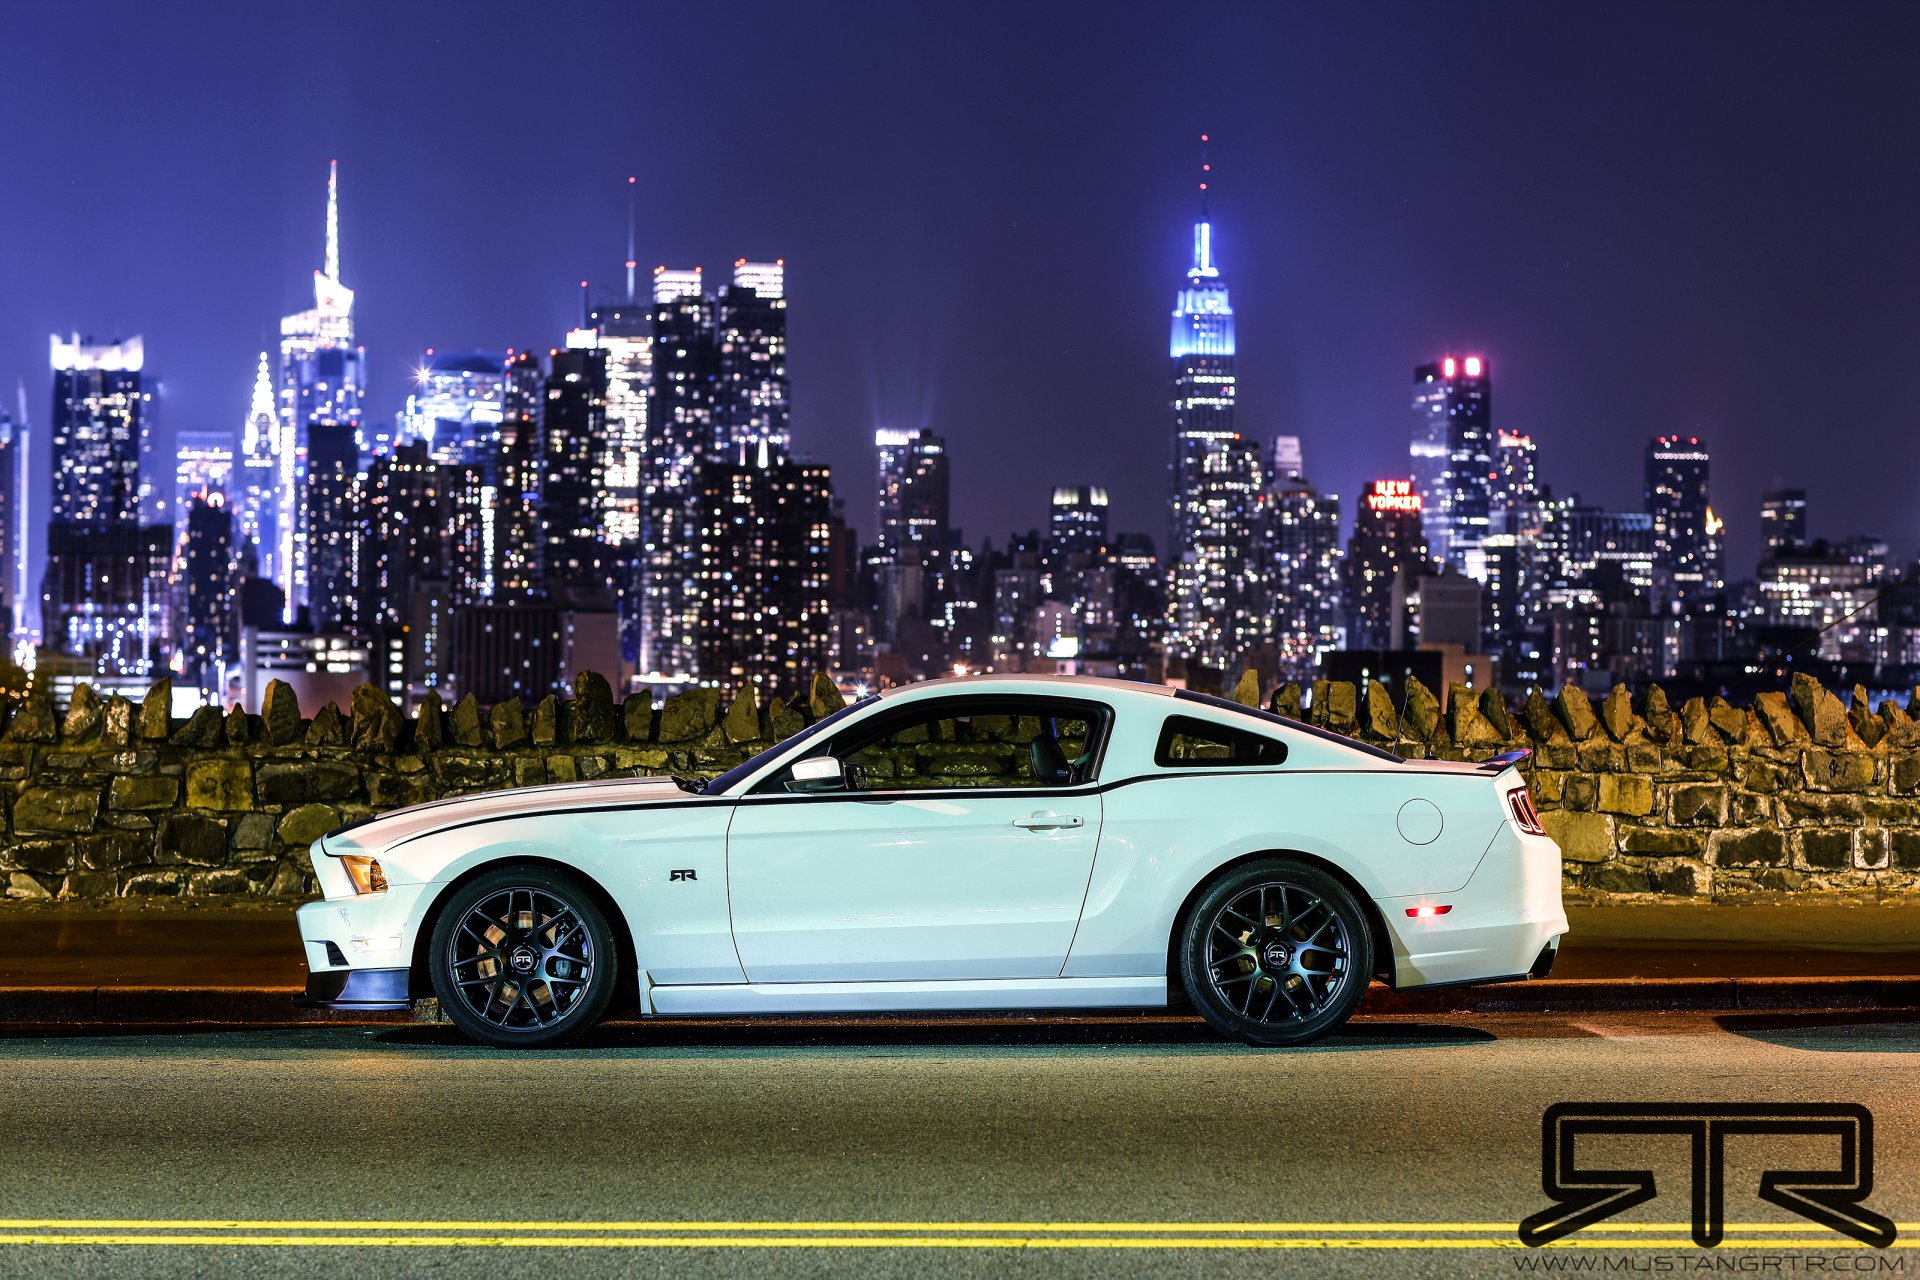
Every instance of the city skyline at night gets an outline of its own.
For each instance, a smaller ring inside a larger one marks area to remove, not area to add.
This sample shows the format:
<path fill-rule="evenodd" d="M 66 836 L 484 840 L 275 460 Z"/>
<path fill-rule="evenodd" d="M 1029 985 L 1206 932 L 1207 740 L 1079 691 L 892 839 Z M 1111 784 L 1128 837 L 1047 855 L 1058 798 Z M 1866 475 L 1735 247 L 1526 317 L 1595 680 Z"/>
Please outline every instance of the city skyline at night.
<path fill-rule="evenodd" d="M 974 537 L 1033 525 L 1054 483 L 1102 483 L 1118 529 L 1161 526 L 1165 380 L 1118 354 L 1151 349 L 1164 325 L 1164 282 L 1187 255 L 1194 137 L 1210 131 L 1221 182 L 1212 217 L 1219 255 L 1232 263 L 1241 337 L 1239 422 L 1251 438 L 1302 437 L 1324 491 L 1359 494 L 1404 434 L 1404 369 L 1428 352 L 1475 350 L 1500 366 L 1502 425 L 1535 438 L 1548 468 L 1593 501 L 1621 507 L 1638 494 L 1638 452 L 1654 433 L 1712 438 L 1732 563 L 1757 555 L 1759 494 L 1793 484 L 1813 492 L 1816 535 L 1850 477 L 1836 451 L 1795 455 L 1801 425 L 1829 418 L 1863 453 L 1895 455 L 1904 426 L 1905 311 L 1920 268 L 1886 211 L 1912 206 L 1911 174 L 1865 163 L 1912 119 L 1880 40 L 1843 81 L 1808 57 L 1783 81 L 1772 64 L 1786 47 L 1858 46 L 1865 9 L 1808 32 L 1782 8 L 1698 9 L 1649 20 L 1658 33 L 1589 28 L 1572 14 L 1409 8 L 1342 17 L 1225 6 L 1191 31 L 1163 30 L 1123 7 L 1094 39 L 1098 59 L 1073 60 L 1084 26 L 1063 13 L 1032 18 L 1018 47 L 983 42 L 998 16 L 828 7 L 805 16 L 764 10 L 731 41 L 725 103 L 570 135 L 505 91 L 515 77 L 597 84 L 606 121 L 644 100 L 611 70 L 621 51 L 709 46 L 715 27 L 688 15 L 599 11 L 528 29 L 504 9 L 346 9 L 349 25 L 379 21 L 392 39 L 340 42 L 333 59 L 303 59 L 313 35 L 297 11 L 249 11 L 221 25 L 99 4 L 15 17 L 25 69 L 6 88 L 24 104 L 48 96 L 30 52 L 99 32 L 100 87 L 67 111 L 60 140 L 125 143 L 112 175 L 51 167 L 50 135 L 3 142 L 11 172 L 61 174 L 15 215 L 14 232 L 36 252 L 11 264 L 0 348 L 4 385 L 42 379 L 46 332 L 143 335 L 164 394 L 160 431 L 236 430 L 246 415 L 254 353 L 275 343 L 274 318 L 304 307 L 317 250 L 313 174 L 342 160 L 357 341 L 368 347 L 368 422 L 391 423 L 419 352 L 547 344 L 578 316 L 578 280 L 613 295 L 626 274 L 630 174 L 641 265 L 786 258 L 791 289 L 816 303 L 793 332 L 794 431 L 842 475 L 855 473 L 874 429 L 934 429 L 953 441 L 956 520 Z M 1036 257 L 1061 264 L 1074 288 L 1045 305 L 1067 344 L 1041 368 L 987 338 L 1005 323 L 1006 289 Z M 1087 471 L 997 484 L 996 461 L 1042 430 Z M 1915 516 L 1887 493 L 1846 502 L 1855 522 L 1903 547 L 1916 541 Z M 689 101 L 713 72 L 695 60 L 653 59 L 659 101 Z M 930 45 L 942 111 L 920 104 L 900 51 Z M 1641 109 L 1598 115 L 1599 83 L 1624 74 L 1647 86 Z M 1838 200 L 1855 225 L 1844 239 L 1810 242 L 1794 228 Z M 125 109 L 152 82 L 213 82 L 217 94 L 165 96 L 149 115 Z M 1204 43 L 1216 70 L 1201 84 L 1163 73 Z M 542 156 L 539 182 L 512 182 L 510 156 Z M 806 149 L 782 146 L 777 100 Z M 33 499 L 48 495 L 43 449 Z"/>

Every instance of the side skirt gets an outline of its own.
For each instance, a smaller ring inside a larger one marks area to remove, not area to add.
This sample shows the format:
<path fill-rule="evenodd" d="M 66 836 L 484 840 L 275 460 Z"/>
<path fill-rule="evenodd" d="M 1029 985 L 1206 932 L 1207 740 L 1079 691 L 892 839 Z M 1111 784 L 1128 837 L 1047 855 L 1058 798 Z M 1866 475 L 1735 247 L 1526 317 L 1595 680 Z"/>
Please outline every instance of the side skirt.
<path fill-rule="evenodd" d="M 869 981 L 859 982 L 651 986 L 647 993 L 655 1015 L 667 1017 L 801 1013 L 925 1012 L 949 1011 L 1165 1007 L 1167 1003 L 1167 981 L 1164 976 L 1126 977 L 927 981 Z"/>

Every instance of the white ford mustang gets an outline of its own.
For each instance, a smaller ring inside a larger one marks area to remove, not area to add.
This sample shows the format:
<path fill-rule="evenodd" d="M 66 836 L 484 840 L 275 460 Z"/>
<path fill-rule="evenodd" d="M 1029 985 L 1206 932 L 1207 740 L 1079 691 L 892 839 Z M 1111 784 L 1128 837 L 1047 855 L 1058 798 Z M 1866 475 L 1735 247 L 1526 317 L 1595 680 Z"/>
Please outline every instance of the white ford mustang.
<path fill-rule="evenodd" d="M 400 1008 L 429 993 L 471 1038 L 497 1046 L 553 1046 L 587 1031 L 621 990 L 649 1017 L 800 1013 L 1166 1006 L 1174 983 L 1219 1032 L 1255 1045 L 1305 1044 L 1341 1025 L 1376 975 L 1402 989 L 1544 976 L 1566 931 L 1559 848 L 1543 833 L 1512 754 L 1481 764 L 1408 761 L 1287 719 L 1187 691 L 1110 680 L 979 676 L 902 687 L 845 708 L 707 784 L 668 778 L 616 779 L 479 794 L 390 812 L 326 836 L 311 848 L 325 899 L 299 909 L 310 974 L 305 1004 L 342 1008 Z"/>

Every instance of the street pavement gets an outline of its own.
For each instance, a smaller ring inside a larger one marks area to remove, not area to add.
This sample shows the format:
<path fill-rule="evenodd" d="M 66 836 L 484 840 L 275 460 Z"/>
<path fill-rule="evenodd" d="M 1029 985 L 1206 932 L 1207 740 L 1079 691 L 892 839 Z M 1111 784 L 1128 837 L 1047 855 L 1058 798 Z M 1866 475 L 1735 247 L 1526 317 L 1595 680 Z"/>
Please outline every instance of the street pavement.
<path fill-rule="evenodd" d="M 1678 1144 L 1602 1148 L 1657 1170 L 1661 1197 L 1552 1251 L 1515 1249 L 1514 1223 L 1546 1205 L 1539 1172 L 1542 1110 L 1556 1101 L 1855 1102 L 1870 1107 L 1877 1127 L 1871 1207 L 1920 1232 L 1920 1030 L 1909 1013 L 1696 1013 L 1371 1017 L 1310 1050 L 1260 1051 L 1222 1042 L 1183 1018 L 645 1025 L 605 1029 L 583 1048 L 541 1053 L 482 1051 L 441 1026 L 337 1027 L 153 1034 L 0 1034 L 0 1276 L 501 1276 L 1506 1275 L 1587 1257 L 1641 1270 L 1706 1258 L 1686 1242 L 1686 1158 Z M 1903 1272 L 1920 1252 L 1871 1253 L 1754 1198 L 1762 1164 L 1829 1158 L 1789 1137 L 1786 1153 L 1735 1139 L 1726 1178 L 1730 1243 L 1711 1260 L 1748 1258 L 1779 1274 L 1806 1274 L 1806 1260 Z M 200 1243 L 98 1243 L 164 1237 Z"/>

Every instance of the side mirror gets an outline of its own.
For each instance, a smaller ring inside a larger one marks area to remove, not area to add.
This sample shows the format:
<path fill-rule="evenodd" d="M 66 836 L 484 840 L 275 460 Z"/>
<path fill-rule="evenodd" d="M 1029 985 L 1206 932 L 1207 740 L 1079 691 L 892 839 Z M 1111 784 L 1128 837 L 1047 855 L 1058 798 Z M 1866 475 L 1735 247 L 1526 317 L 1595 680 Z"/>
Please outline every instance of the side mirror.
<path fill-rule="evenodd" d="M 822 793 L 857 789 L 864 780 L 858 767 L 845 765 L 842 761 L 830 756 L 818 756 L 797 761 L 790 769 L 790 779 L 786 784 L 788 791 L 800 793 Z"/>

